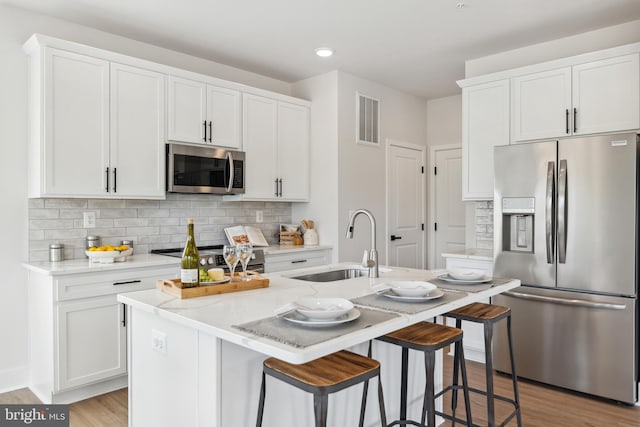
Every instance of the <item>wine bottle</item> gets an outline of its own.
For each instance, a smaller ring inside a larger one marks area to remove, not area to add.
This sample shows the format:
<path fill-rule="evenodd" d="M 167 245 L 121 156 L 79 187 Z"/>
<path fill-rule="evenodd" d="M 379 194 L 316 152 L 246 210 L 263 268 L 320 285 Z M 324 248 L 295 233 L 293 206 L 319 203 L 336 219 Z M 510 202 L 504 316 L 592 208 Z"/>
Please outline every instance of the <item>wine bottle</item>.
<path fill-rule="evenodd" d="M 199 286 L 199 253 L 195 243 L 193 219 L 189 217 L 188 224 L 187 240 L 186 242 L 182 257 L 181 266 L 181 281 L 184 287 L 192 287 Z"/>

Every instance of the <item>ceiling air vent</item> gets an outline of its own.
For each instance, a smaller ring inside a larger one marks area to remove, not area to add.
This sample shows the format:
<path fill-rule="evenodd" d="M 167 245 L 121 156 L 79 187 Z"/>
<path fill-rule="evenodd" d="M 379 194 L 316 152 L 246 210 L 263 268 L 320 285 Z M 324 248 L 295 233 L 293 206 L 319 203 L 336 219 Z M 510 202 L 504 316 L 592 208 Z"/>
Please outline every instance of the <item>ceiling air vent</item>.
<path fill-rule="evenodd" d="M 357 93 L 357 116 L 358 120 L 357 129 L 357 141 L 359 144 L 363 144 L 379 146 L 379 100 Z"/>

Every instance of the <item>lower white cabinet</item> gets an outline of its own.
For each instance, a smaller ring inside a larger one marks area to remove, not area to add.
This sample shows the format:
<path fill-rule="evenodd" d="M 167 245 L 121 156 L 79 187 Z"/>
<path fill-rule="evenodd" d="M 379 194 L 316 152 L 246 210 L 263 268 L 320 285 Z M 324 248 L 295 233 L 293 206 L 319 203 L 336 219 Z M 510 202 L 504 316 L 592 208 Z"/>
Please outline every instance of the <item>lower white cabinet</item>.
<path fill-rule="evenodd" d="M 51 275 L 30 271 L 28 286 L 29 312 L 29 341 L 30 389 L 45 403 L 70 403 L 127 386 L 127 319 L 124 305 L 117 302 L 117 293 L 153 288 L 156 280 L 176 276 L 176 266 L 142 267 L 103 272 Z"/>
<path fill-rule="evenodd" d="M 304 268 L 326 265 L 331 262 L 331 248 L 320 248 L 311 250 L 307 249 L 289 252 L 279 253 L 265 253 L 265 273 L 269 273 Z"/>
<path fill-rule="evenodd" d="M 465 359 L 485 363 L 484 333 L 483 325 L 478 323 L 463 321 L 462 328 L 464 332 L 463 343 Z M 493 260 L 489 260 L 464 257 L 456 257 L 449 254 L 443 254 L 446 261 L 446 269 L 461 268 L 465 268 L 485 271 L 487 275 L 493 275 Z M 447 325 L 451 326 L 455 326 L 455 320 L 447 317 Z M 478 302 L 490 303 L 490 299 L 489 298 Z"/>

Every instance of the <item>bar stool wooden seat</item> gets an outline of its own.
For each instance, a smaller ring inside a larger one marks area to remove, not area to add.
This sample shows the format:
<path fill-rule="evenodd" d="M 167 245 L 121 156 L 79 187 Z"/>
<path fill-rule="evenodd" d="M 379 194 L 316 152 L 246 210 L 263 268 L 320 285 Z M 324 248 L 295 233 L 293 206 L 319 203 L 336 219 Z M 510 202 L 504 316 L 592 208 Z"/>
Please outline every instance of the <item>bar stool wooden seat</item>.
<path fill-rule="evenodd" d="M 312 361 L 304 364 L 291 364 L 275 358 L 269 358 L 263 362 L 263 370 L 257 419 L 257 427 L 261 427 L 266 393 L 265 376 L 269 375 L 295 387 L 313 394 L 314 402 L 315 427 L 326 427 L 328 407 L 328 395 L 362 382 L 368 385 L 368 379 L 378 376 L 378 397 L 381 422 L 382 427 L 387 425 L 384 403 L 382 386 L 380 380 L 380 365 L 378 361 L 349 351 L 343 350 Z M 363 400 L 361 410 L 363 414 L 365 409 L 365 403 Z M 359 425 L 362 427 L 362 420 Z"/>
<path fill-rule="evenodd" d="M 456 319 L 456 328 L 461 328 L 463 320 L 483 324 L 484 331 L 485 353 L 486 383 L 486 391 L 473 388 L 469 390 L 487 397 L 487 414 L 489 427 L 496 427 L 494 399 L 510 403 L 514 406 L 514 411 L 498 426 L 505 426 L 515 415 L 518 427 L 522 427 L 521 412 L 512 341 L 511 326 L 511 311 L 509 307 L 483 303 L 473 303 L 447 313 L 444 316 Z M 507 334 L 510 356 L 513 390 L 514 397 L 512 399 L 494 394 L 493 383 L 492 342 L 494 323 L 507 318 Z M 456 398 L 454 389 L 454 398 L 452 402 L 452 410 L 455 415 Z M 457 380 L 457 373 L 454 365 L 454 385 Z"/>
<path fill-rule="evenodd" d="M 402 347 L 400 418 L 392 422 L 389 427 L 396 425 L 411 425 L 435 427 L 435 414 L 454 421 L 464 421 L 435 410 L 435 399 L 451 389 L 456 390 L 462 388 L 465 397 L 466 417 L 466 424 L 471 426 L 471 414 L 466 372 L 462 345 L 463 330 L 428 322 L 421 322 L 377 338 L 377 340 L 397 345 Z M 425 362 L 426 384 L 425 388 L 421 421 L 407 420 L 407 393 L 408 371 L 408 349 L 424 352 Z M 461 369 L 463 385 L 461 387 L 457 385 L 446 388 L 437 394 L 434 393 L 435 352 L 441 349 L 453 343 L 456 349 L 456 354 L 453 365 Z"/>

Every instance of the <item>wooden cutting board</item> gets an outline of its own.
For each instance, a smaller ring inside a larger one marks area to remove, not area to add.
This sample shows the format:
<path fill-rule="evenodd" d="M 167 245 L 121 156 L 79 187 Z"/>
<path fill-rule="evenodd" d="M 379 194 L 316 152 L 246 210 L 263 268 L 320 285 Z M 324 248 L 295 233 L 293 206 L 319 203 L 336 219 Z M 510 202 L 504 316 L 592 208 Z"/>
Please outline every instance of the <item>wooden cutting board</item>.
<path fill-rule="evenodd" d="M 234 292 L 263 288 L 269 287 L 269 279 L 259 275 L 258 273 L 248 271 L 248 277 L 252 280 L 248 281 L 243 281 L 237 280 L 241 277 L 236 272 L 235 281 L 214 285 L 210 285 L 187 288 L 182 288 L 181 282 L 179 278 L 173 279 L 158 280 L 156 283 L 156 288 L 166 293 L 183 299 Z"/>

